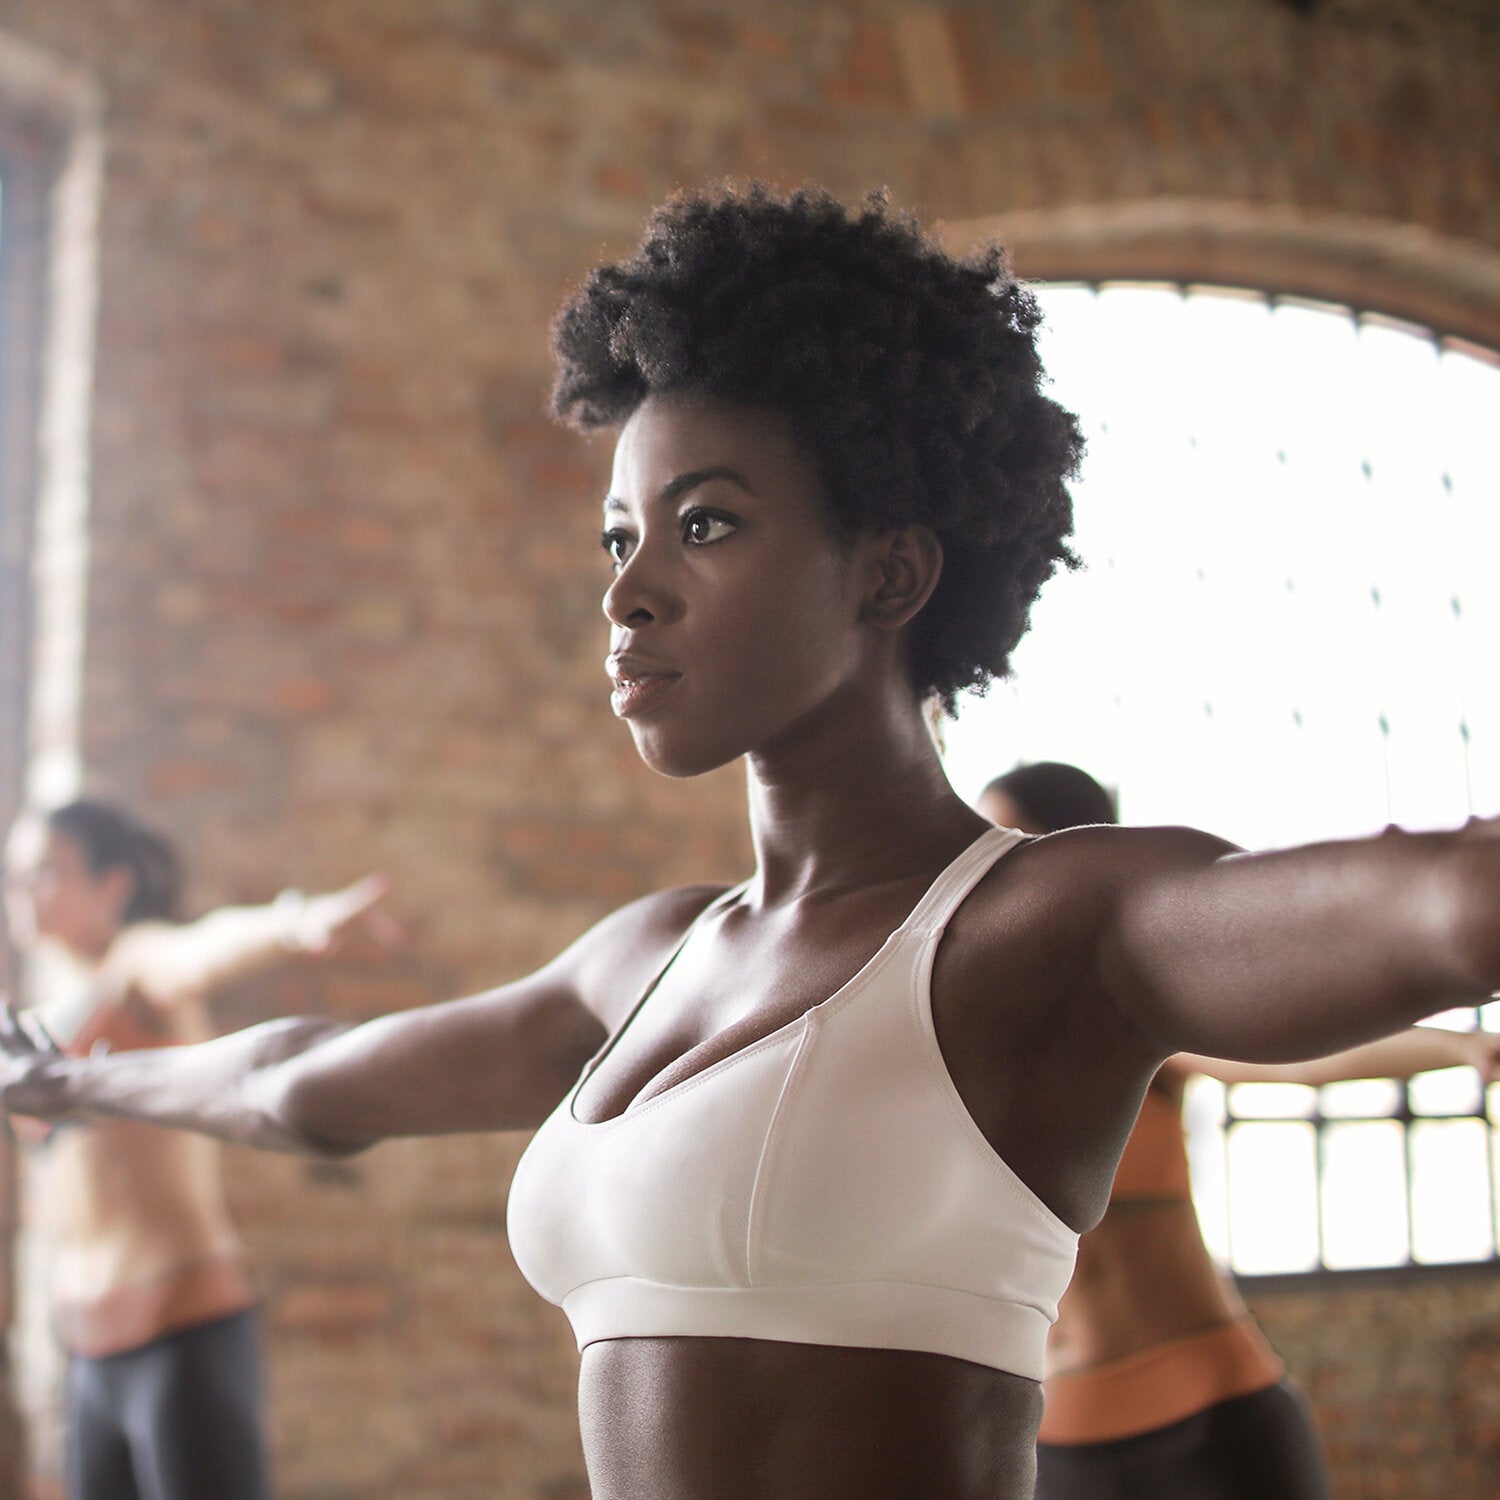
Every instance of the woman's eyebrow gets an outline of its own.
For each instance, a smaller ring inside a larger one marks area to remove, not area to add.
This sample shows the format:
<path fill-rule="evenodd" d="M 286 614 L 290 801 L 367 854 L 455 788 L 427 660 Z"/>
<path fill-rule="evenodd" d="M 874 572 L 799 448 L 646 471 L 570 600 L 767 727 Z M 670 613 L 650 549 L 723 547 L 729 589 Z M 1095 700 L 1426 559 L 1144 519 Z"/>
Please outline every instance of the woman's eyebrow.
<path fill-rule="evenodd" d="M 715 479 L 723 479 L 735 484 L 749 494 L 757 493 L 741 472 L 729 466 L 720 465 L 685 472 L 668 481 L 660 490 L 656 498 L 659 503 L 669 504 L 701 485 Z M 603 506 L 606 513 L 621 512 L 627 509 L 624 501 L 610 494 L 604 499 Z"/>

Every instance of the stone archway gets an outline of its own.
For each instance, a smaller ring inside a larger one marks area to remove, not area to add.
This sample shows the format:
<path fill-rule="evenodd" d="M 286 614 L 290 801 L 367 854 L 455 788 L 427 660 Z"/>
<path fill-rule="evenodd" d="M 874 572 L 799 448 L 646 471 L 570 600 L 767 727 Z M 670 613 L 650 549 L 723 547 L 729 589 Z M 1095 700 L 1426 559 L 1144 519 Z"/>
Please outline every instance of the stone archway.
<path fill-rule="evenodd" d="M 1300 295 L 1407 320 L 1445 337 L 1500 350 L 1500 251 L 1415 225 L 1284 205 L 1197 199 L 1160 198 L 1116 204 L 1067 206 L 949 222 L 942 232 L 951 249 L 961 249 L 991 237 L 1009 244 L 1019 274 L 1037 280 L 1145 280 L 1249 287 L 1276 295 Z"/>

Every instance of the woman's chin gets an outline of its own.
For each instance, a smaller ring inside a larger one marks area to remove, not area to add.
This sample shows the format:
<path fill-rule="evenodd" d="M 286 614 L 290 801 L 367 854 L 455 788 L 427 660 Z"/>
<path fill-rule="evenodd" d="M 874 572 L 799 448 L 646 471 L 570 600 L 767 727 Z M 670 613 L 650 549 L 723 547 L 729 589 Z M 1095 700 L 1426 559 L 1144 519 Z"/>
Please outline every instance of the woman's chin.
<path fill-rule="evenodd" d="M 654 733 L 649 726 L 632 723 L 630 727 L 638 755 L 644 764 L 655 773 L 671 779 L 690 779 L 718 769 L 739 757 L 740 751 L 726 750 L 722 745 L 690 744 L 663 734 Z"/>

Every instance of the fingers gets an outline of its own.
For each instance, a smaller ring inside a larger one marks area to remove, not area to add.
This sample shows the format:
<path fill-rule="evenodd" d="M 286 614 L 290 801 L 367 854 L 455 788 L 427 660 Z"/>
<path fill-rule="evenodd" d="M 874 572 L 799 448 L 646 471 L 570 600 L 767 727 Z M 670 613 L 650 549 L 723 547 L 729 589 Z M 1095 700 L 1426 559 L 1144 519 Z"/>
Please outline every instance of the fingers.
<path fill-rule="evenodd" d="M 275 905 L 285 908 L 288 924 L 287 945 L 310 955 L 321 957 L 334 952 L 348 927 L 359 921 L 382 945 L 393 946 L 405 940 L 405 932 L 401 925 L 377 906 L 391 890 L 392 882 L 384 873 L 372 873 L 340 890 L 309 896 L 294 890 L 282 891 Z"/>
<path fill-rule="evenodd" d="M 386 873 L 374 872 L 363 877 L 348 887 L 345 894 L 352 898 L 357 910 L 369 907 L 389 893 L 394 883 Z"/>
<path fill-rule="evenodd" d="M 407 940 L 407 932 L 404 926 L 382 907 L 372 907 L 366 909 L 362 914 L 363 923 L 367 931 L 385 947 L 392 948 L 402 945 Z"/>
<path fill-rule="evenodd" d="M 55 1055 L 62 1055 L 62 1049 L 53 1037 L 39 1016 L 32 1011 L 28 1010 L 20 1013 L 16 1019 L 20 1028 L 37 1051 Z"/>
<path fill-rule="evenodd" d="M 14 1055 L 39 1054 L 61 1056 L 63 1051 L 39 1017 L 30 1010 L 19 1010 L 7 999 L 0 1006 L 0 1048 Z"/>
<path fill-rule="evenodd" d="M 1476 1065 L 1486 1086 L 1500 1079 L 1500 1033 L 1481 1033 L 1484 1038 Z"/>
<path fill-rule="evenodd" d="M 0 1005 L 0 1048 L 11 1053 L 23 1053 L 35 1050 L 35 1045 L 22 1026 L 19 1014 L 10 999 L 5 999 Z"/>
<path fill-rule="evenodd" d="M 393 883 L 388 875 L 373 872 L 340 891 L 313 899 L 312 905 L 321 906 L 323 921 L 316 933 L 316 947 L 311 940 L 305 945 L 312 951 L 325 953 L 331 950 L 345 929 L 358 920 L 374 938 L 386 946 L 394 946 L 405 940 L 404 928 L 377 904 L 389 894 Z"/>
<path fill-rule="evenodd" d="M 385 873 L 374 873 L 365 877 L 349 888 L 349 894 L 355 902 L 350 915 L 360 917 L 367 931 L 385 946 L 395 946 L 405 940 L 405 928 L 378 905 L 391 891 L 394 882 Z"/>

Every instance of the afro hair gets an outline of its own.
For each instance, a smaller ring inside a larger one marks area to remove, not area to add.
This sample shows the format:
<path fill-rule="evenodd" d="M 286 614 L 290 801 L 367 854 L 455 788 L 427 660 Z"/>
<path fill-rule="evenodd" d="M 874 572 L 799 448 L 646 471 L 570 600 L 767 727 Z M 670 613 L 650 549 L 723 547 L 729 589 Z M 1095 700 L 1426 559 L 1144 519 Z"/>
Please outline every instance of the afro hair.
<path fill-rule="evenodd" d="M 582 432 L 621 425 L 650 394 L 685 393 L 782 412 L 819 469 L 838 524 L 850 533 L 925 523 L 945 550 L 942 579 L 914 627 L 910 649 L 914 686 L 951 709 L 956 694 L 1004 675 L 1039 590 L 1058 565 L 1077 565 L 1066 544 L 1073 522 L 1067 482 L 1077 471 L 1083 444 L 1076 418 L 1041 392 L 1046 378 L 1036 350 L 1037 303 L 1014 279 L 998 246 L 955 260 L 908 215 L 894 213 L 878 195 L 853 212 L 817 188 L 783 197 L 759 184 L 678 195 L 655 211 L 634 257 L 599 267 L 560 310 L 552 331 L 558 370 L 551 403 L 554 414 Z"/>

